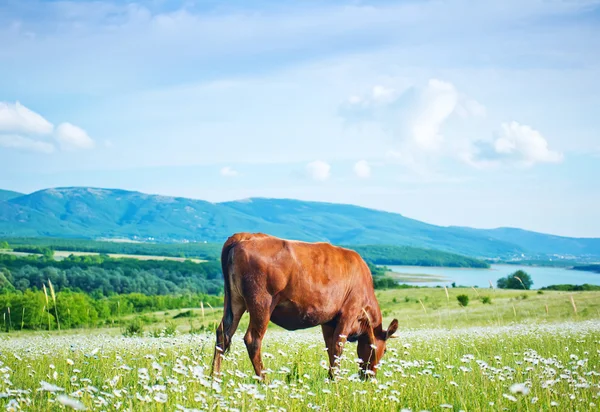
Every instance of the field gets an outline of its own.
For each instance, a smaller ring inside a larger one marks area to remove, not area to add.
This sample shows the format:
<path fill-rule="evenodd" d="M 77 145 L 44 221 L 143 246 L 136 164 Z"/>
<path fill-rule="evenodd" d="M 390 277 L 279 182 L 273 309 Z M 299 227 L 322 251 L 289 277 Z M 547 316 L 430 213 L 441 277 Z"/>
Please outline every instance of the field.
<path fill-rule="evenodd" d="M 384 317 L 389 322 L 393 318 L 398 318 L 402 327 L 413 329 L 429 329 L 440 328 L 445 329 L 466 328 L 476 326 L 506 326 L 518 323 L 554 323 L 559 322 L 600 319 L 600 292 L 566 292 L 544 291 L 541 295 L 536 291 L 529 291 L 456 288 L 448 289 L 448 298 L 443 288 L 409 288 L 411 289 L 379 290 L 375 292 Z M 205 306 L 203 311 L 199 308 L 190 308 L 153 313 L 147 316 L 153 319 L 153 323 L 148 326 L 149 330 L 173 325 L 181 332 L 186 333 L 202 326 L 209 327 L 221 320 L 221 309 L 214 310 Z M 466 309 L 457 304 L 457 295 L 467 294 L 471 299 Z M 237 330 L 243 332 L 247 326 L 248 317 L 244 315 Z M 483 297 L 490 297 L 491 303 L 486 305 L 481 301 Z M 278 330 L 277 326 L 271 325 L 272 330 Z M 573 303 L 578 310 L 575 314 Z M 118 333 L 119 329 L 112 332 Z"/>
<path fill-rule="evenodd" d="M 114 259 L 125 258 L 143 260 L 169 260 L 182 262 L 188 260 L 198 263 L 206 262 L 206 260 L 194 258 L 188 258 L 168 256 L 158 255 L 144 255 L 116 253 L 106 253 L 106 255 Z M 61 260 L 70 256 L 96 256 L 101 254 L 97 252 L 65 251 L 58 250 L 53 253 L 54 260 Z M 10 250 L 6 250 L 0 249 L 0 253 L 8 254 L 12 254 L 16 256 L 20 256 L 39 255 L 35 253 L 17 252 Z"/>
<path fill-rule="evenodd" d="M 108 253 L 107 255 L 112 258 L 116 259 L 121 258 L 125 258 L 143 260 L 170 260 L 184 262 L 182 261 L 188 260 L 192 261 L 196 263 L 206 262 L 206 260 L 199 259 L 193 258 L 187 258 L 167 256 L 155 255 L 138 255 L 115 253 Z M 92 252 L 62 251 L 54 251 L 54 258 L 58 260 L 65 258 L 71 255 L 77 256 L 96 255 L 100 253 Z"/>
<path fill-rule="evenodd" d="M 99 410 L 311 410 L 502 410 L 596 410 L 600 400 L 600 292 L 531 292 L 460 289 L 439 289 L 423 288 L 377 292 L 387 322 L 397 316 L 401 325 L 397 339 L 392 339 L 376 378 L 364 383 L 357 379 L 355 344 L 347 344 L 340 373 L 335 383 L 328 380 L 325 365 L 326 356 L 319 329 L 287 333 L 273 326 L 267 334 L 263 349 L 268 378 L 266 382 L 255 381 L 242 339 L 246 318 L 235 336 L 231 351 L 225 358 L 222 377 L 213 380 L 208 375 L 212 356 L 214 337 L 212 333 L 187 333 L 189 321 L 211 323 L 220 318 L 220 310 L 205 308 L 204 318 L 200 309 L 193 309 L 194 318 L 173 317 L 184 310 L 154 314 L 161 319 L 143 336 L 123 337 L 118 329 L 102 331 L 88 330 L 65 333 L 21 333 L 7 336 L 0 341 L 0 369 L 3 375 L 0 405 L 28 410 L 60 410 L 64 408 Z M 471 299 L 468 307 L 459 307 L 455 297 L 466 293 Z M 482 304 L 477 295 L 491 297 L 492 304 Z M 164 325 L 176 328 L 157 333 Z"/>
<path fill-rule="evenodd" d="M 387 271 L 385 275 L 392 278 L 400 283 L 417 283 L 436 282 L 444 282 L 449 283 L 450 281 L 445 277 L 437 275 L 426 274 L 414 273 L 408 274 L 395 272 L 391 271 Z"/>

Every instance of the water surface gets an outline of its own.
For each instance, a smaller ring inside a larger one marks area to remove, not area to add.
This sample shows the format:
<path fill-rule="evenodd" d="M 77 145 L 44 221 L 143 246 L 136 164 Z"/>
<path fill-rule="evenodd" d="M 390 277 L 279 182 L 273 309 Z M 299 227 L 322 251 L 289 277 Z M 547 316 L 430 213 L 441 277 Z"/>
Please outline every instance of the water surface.
<path fill-rule="evenodd" d="M 518 270 L 523 270 L 531 276 L 534 289 L 556 284 L 589 284 L 600 285 L 600 274 L 591 272 L 570 270 L 565 268 L 524 266 L 516 265 L 500 265 L 491 265 L 491 269 L 463 268 L 427 267 L 407 266 L 387 266 L 393 271 L 400 274 L 415 275 L 430 275 L 422 277 L 422 281 L 401 281 L 401 283 L 409 283 L 424 286 L 449 286 L 453 281 L 458 285 L 468 286 L 489 287 L 490 280 L 495 287 L 498 279 L 513 273 Z"/>

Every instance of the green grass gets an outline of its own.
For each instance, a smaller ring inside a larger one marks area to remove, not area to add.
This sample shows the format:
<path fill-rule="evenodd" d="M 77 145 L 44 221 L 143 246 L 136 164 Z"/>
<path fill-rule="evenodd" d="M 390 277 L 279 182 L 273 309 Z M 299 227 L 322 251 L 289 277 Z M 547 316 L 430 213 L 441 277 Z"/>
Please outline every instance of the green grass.
<path fill-rule="evenodd" d="M 187 260 L 197 263 L 203 263 L 208 261 L 206 260 L 191 258 L 178 257 L 155 255 L 127 254 L 114 253 L 107 253 L 106 255 L 114 259 L 121 259 L 154 260 L 169 260 L 183 262 Z M 54 251 L 53 258 L 58 261 L 69 257 L 70 256 L 96 256 L 101 254 L 97 252 L 61 251 Z M 42 256 L 41 254 L 26 252 L 16 252 L 12 250 L 0 249 L 0 253 L 18 256 Z"/>
<path fill-rule="evenodd" d="M 222 410 L 233 408 L 241 411 L 262 410 L 366 410 L 383 411 L 407 409 L 436 411 L 447 410 L 597 410 L 600 400 L 600 292 L 555 292 L 448 289 L 449 299 L 443 288 L 377 291 L 387 324 L 394 316 L 400 320 L 399 338 L 391 340 L 376 379 L 366 382 L 356 381 L 356 344 L 347 344 L 338 381 L 329 382 L 324 364 L 326 356 L 319 328 L 291 333 L 272 326 L 265 337 L 263 351 L 268 380 L 264 383 L 255 380 L 242 339 L 247 323 L 246 315 L 234 338 L 231 351 L 223 362 L 223 375 L 215 382 L 208 377 L 214 344 L 214 333 L 188 334 L 189 322 L 210 325 L 220 320 L 221 310 L 205 308 L 204 315 L 196 308 L 154 313 L 157 323 L 145 325 L 146 335 L 142 337 L 123 337 L 121 329 L 80 331 L 76 333 L 25 333 L 6 335 L 0 341 L 0 392 L 9 396 L 0 398 L 0 406 L 6 406 L 14 399 L 25 410 L 62 410 L 57 396 L 64 393 L 92 410 L 126 409 L 136 411 L 196 410 Z M 42 380 L 63 389 L 55 392 L 39 391 Z M 460 294 L 470 295 L 469 307 L 461 308 L 455 298 Z M 164 326 L 177 328 L 176 336 L 160 336 Z M 492 304 L 482 304 L 478 295 L 492 298 Z M 523 384 L 528 394 L 522 394 L 514 384 Z"/>
<path fill-rule="evenodd" d="M 402 319 L 403 326 L 411 328 L 422 328 L 441 327 L 448 328 L 472 326 L 501 326 L 516 322 L 552 322 L 581 319 L 600 319 L 600 292 L 556 292 L 544 291 L 542 295 L 535 290 L 530 291 L 462 288 L 448 288 L 448 299 L 443 288 L 416 288 L 380 291 L 376 292 L 384 317 Z M 470 299 L 469 305 L 466 309 L 459 306 L 456 297 L 461 294 L 467 294 Z M 482 296 L 489 296 L 493 304 L 483 304 L 481 300 Z M 571 298 L 572 295 L 578 311 L 574 314 Z M 423 302 L 423 307 L 419 301 Z"/>
<path fill-rule="evenodd" d="M 412 288 L 376 291 L 377 296 L 385 322 L 389 323 L 393 318 L 399 318 L 401 327 L 413 329 L 434 328 L 456 328 L 474 326 L 503 326 L 518 323 L 556 322 L 573 320 L 600 319 L 600 292 L 567 292 L 545 291 L 541 295 L 536 291 L 500 290 L 496 289 L 448 288 L 448 299 L 443 288 Z M 180 332 L 185 333 L 203 326 L 207 328 L 219 324 L 222 314 L 221 308 L 213 308 L 205 307 L 203 319 L 201 308 L 188 308 L 148 314 L 156 319 L 155 323 L 148 325 L 146 329 L 151 330 L 164 327 L 168 322 L 174 322 Z M 464 308 L 460 307 L 456 298 L 459 294 L 467 294 L 470 299 L 468 307 Z M 237 332 L 243 334 L 248 323 L 248 315 L 244 314 Z M 193 313 L 194 317 L 174 319 L 177 314 L 189 310 Z M 482 299 L 485 295 L 491 298 L 492 304 L 483 304 Z M 570 299 L 572 295 L 579 311 L 575 313 Z M 271 323 L 270 328 L 274 330 L 281 330 Z M 132 319 L 137 315 L 130 315 L 127 319 Z M 118 329 L 111 331 L 117 333 Z"/>

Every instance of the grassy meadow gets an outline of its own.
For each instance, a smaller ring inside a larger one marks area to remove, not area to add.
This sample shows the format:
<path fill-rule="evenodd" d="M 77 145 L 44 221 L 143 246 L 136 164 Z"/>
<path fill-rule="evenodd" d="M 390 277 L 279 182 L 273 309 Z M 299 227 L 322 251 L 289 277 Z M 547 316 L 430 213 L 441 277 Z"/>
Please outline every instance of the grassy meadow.
<path fill-rule="evenodd" d="M 376 295 L 386 323 L 397 317 L 402 329 L 414 329 L 435 328 L 448 329 L 478 326 L 504 326 L 516 323 L 551 323 L 592 319 L 600 319 L 600 292 L 566 292 L 530 290 L 526 291 L 512 290 L 459 288 L 412 288 L 404 289 L 377 290 Z M 205 306 L 201 308 L 189 308 L 159 312 L 144 315 L 145 331 L 153 333 L 165 328 L 175 328 L 182 333 L 194 332 L 199 329 L 213 328 L 221 321 L 222 309 Z M 469 303 L 467 307 L 461 307 L 456 298 L 460 295 L 469 295 Z M 248 314 L 242 318 L 237 332 L 243 334 L 248 324 Z M 111 334 L 122 333 L 121 329 L 106 330 Z M 483 297 L 489 297 L 491 303 L 483 304 Z M 128 319 L 133 320 L 141 317 L 129 314 Z M 270 324 L 271 330 L 281 330 L 276 325 Z"/>
<path fill-rule="evenodd" d="M 319 328 L 291 333 L 272 326 L 264 340 L 263 353 L 268 378 L 265 383 L 255 380 L 242 339 L 247 321 L 247 314 L 235 336 L 231 351 L 224 360 L 222 377 L 209 378 L 214 342 L 214 333 L 197 332 L 202 324 L 208 328 L 221 318 L 221 309 L 208 307 L 153 313 L 154 322 L 145 326 L 138 336 L 123 336 L 123 329 L 85 330 L 62 332 L 24 332 L 4 335 L 0 343 L 0 404 L 10 410 L 130 410 L 134 411 L 209 410 L 376 410 L 430 410 L 597 410 L 600 400 L 600 292 L 555 292 L 455 289 L 421 288 L 377 291 L 387 324 L 394 316 L 400 320 L 399 338 L 391 340 L 376 379 L 365 382 L 358 381 L 355 344 L 347 344 L 340 372 L 335 382 L 327 380 L 326 355 Z M 470 296 L 469 306 L 459 307 L 456 297 L 462 294 Z M 491 298 L 491 303 L 482 303 L 484 295 Z"/>
<path fill-rule="evenodd" d="M 197 263 L 207 262 L 207 260 L 192 258 L 157 255 L 140 255 L 120 253 L 106 253 L 105 255 L 114 259 L 122 259 L 155 260 L 170 260 L 182 262 L 188 260 Z M 98 256 L 102 253 L 96 252 L 88 252 L 65 250 L 58 250 L 53 252 L 54 259 L 61 260 L 69 257 L 70 256 Z M 40 254 L 35 253 L 14 251 L 9 249 L 0 249 L 0 253 L 18 256 L 35 256 Z"/>

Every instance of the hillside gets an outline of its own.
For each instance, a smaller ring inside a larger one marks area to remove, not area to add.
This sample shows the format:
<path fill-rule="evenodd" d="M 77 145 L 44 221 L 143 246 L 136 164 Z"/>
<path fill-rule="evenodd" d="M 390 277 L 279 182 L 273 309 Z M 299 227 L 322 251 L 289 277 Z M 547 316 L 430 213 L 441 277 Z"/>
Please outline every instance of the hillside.
<path fill-rule="evenodd" d="M 476 233 L 485 235 L 498 240 L 514 243 L 530 253 L 537 254 L 552 254 L 580 256 L 590 255 L 597 256 L 600 249 L 600 238 L 571 238 L 540 233 L 513 228 L 481 229 L 461 228 L 470 233 Z M 555 249 L 558 252 L 548 252 Z"/>
<path fill-rule="evenodd" d="M 0 189 L 0 201 L 4 201 L 19 197 L 24 195 L 21 193 L 8 190 L 4 190 Z"/>
<path fill-rule="evenodd" d="M 397 214 L 349 205 L 282 199 L 256 198 L 232 202 L 216 203 L 184 198 L 152 195 L 122 190 L 78 187 L 49 189 L 0 201 L 0 236 L 59 237 L 86 238 L 92 239 L 121 237 L 164 242 L 197 241 L 222 242 L 232 233 L 242 231 L 260 231 L 287 238 L 311 241 L 326 241 L 337 244 L 364 245 L 400 245 L 434 249 L 477 257 L 508 257 L 523 254 L 529 255 L 540 254 L 587 255 L 600 256 L 600 239 L 575 239 L 539 234 L 516 229 L 482 230 L 458 227 L 441 227 L 425 223 Z"/>

